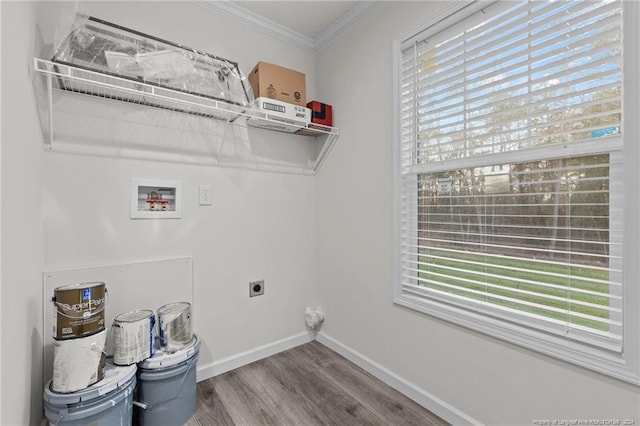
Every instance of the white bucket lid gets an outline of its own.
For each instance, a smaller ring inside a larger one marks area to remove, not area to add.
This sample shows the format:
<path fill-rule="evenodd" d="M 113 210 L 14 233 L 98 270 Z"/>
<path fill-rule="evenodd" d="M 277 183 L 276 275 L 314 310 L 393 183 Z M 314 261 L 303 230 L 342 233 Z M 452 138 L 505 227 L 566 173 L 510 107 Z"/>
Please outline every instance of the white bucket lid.
<path fill-rule="evenodd" d="M 185 348 L 179 350 L 171 353 L 163 351 L 162 349 L 157 349 L 151 357 L 139 363 L 138 367 L 142 369 L 157 369 L 164 368 L 176 365 L 189 359 L 199 350 L 199 339 L 194 333 L 194 335 L 190 343 L 185 346 Z"/>
<path fill-rule="evenodd" d="M 118 388 L 126 385 L 136 373 L 136 365 L 126 366 L 117 366 L 112 363 L 111 359 L 108 359 L 104 369 L 104 378 L 100 381 L 82 390 L 70 393 L 59 393 L 51 391 L 51 380 L 45 388 L 44 399 L 55 404 L 72 404 L 97 398 L 107 394 Z"/>
<path fill-rule="evenodd" d="M 136 310 L 119 314 L 114 319 L 114 323 L 123 322 L 138 322 L 149 318 L 154 317 L 154 313 L 152 310 L 144 309 L 139 309 L 141 310 Z"/>

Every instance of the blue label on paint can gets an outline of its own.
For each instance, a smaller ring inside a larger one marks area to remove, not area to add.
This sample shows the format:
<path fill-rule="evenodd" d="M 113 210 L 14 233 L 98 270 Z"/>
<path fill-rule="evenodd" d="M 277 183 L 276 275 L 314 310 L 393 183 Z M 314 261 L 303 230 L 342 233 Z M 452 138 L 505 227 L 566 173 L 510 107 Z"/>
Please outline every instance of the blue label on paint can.
<path fill-rule="evenodd" d="M 155 350 L 154 333 L 155 319 L 155 315 L 150 316 L 150 335 L 149 348 L 150 346 L 149 356 L 153 355 Z"/>
<path fill-rule="evenodd" d="M 86 288 L 82 290 L 82 300 L 91 300 L 91 288 Z"/>

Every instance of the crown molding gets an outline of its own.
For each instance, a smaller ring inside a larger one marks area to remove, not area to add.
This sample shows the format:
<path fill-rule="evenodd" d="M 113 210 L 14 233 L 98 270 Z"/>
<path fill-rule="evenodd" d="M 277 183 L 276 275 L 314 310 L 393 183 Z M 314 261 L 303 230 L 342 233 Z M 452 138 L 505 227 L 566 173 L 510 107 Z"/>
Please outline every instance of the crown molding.
<path fill-rule="evenodd" d="M 272 20 L 265 18 L 246 9 L 229 0 L 192 0 L 197 4 L 206 8 L 212 10 L 249 27 L 278 39 L 289 43 L 295 46 L 306 50 L 313 51 L 315 45 L 314 40 L 304 35 L 290 29 Z"/>
<path fill-rule="evenodd" d="M 318 51 L 327 45 L 350 27 L 355 21 L 363 16 L 376 6 L 378 5 L 378 1 L 374 0 L 367 1 L 359 1 L 354 7 L 349 10 L 335 22 L 320 34 L 317 37 L 314 42 L 314 51 Z"/>
<path fill-rule="evenodd" d="M 315 39 L 311 38 L 271 20 L 261 16 L 249 10 L 244 8 L 237 3 L 230 0 L 191 0 L 195 3 L 203 7 L 214 11 L 249 27 L 295 46 L 311 52 L 316 52 L 333 40 L 350 26 L 355 21 L 366 13 L 376 5 L 376 1 L 364 1 L 360 2 L 341 17 L 324 31 Z"/>

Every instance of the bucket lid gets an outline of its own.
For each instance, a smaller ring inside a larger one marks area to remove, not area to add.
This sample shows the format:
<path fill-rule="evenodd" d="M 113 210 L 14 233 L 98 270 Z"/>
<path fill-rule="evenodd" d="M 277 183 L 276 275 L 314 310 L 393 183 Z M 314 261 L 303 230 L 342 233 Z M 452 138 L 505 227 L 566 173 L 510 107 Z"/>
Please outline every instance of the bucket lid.
<path fill-rule="evenodd" d="M 62 291 L 80 289 L 103 286 L 106 284 L 103 282 L 83 282 L 79 283 L 60 286 L 55 288 L 54 291 Z"/>
<path fill-rule="evenodd" d="M 51 390 L 52 381 L 48 382 L 45 388 L 44 397 L 45 401 L 53 402 L 57 405 L 64 404 L 72 404 L 90 400 L 100 397 L 107 394 L 112 391 L 129 383 L 132 377 L 135 377 L 136 369 L 136 365 L 126 366 L 118 366 L 114 365 L 111 358 L 108 358 L 104 370 L 104 378 L 100 381 L 82 390 L 70 393 L 58 393 Z"/>
<path fill-rule="evenodd" d="M 158 310 L 158 314 L 177 313 L 188 312 L 191 308 L 191 304 L 188 302 L 174 302 L 161 306 Z"/>
<path fill-rule="evenodd" d="M 199 338 L 194 334 L 192 340 L 184 348 L 174 352 L 166 352 L 161 349 L 157 349 L 151 357 L 139 363 L 138 367 L 142 369 L 157 369 L 164 368 L 176 365 L 189 359 L 196 353 L 199 351 Z"/>
<path fill-rule="evenodd" d="M 114 319 L 115 322 L 136 322 L 144 319 L 149 318 L 154 316 L 154 312 L 151 310 L 141 309 L 143 310 L 137 310 L 124 313 L 117 315 Z"/>

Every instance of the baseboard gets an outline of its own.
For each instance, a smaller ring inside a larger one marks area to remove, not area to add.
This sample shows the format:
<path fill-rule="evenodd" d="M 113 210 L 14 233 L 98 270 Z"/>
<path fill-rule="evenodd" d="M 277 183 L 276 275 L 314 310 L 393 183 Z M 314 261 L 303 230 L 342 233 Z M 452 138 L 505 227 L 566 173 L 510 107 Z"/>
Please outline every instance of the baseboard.
<path fill-rule="evenodd" d="M 457 425 L 480 425 L 481 423 L 459 410 L 405 379 L 392 372 L 384 367 L 324 333 L 320 332 L 316 337 L 316 340 L 349 360 L 377 378 L 448 422 Z"/>
<path fill-rule="evenodd" d="M 196 380 L 199 382 L 224 373 L 278 353 L 309 342 L 313 340 L 314 336 L 309 333 L 305 332 L 293 336 L 252 349 L 202 366 L 198 366 L 196 373 Z"/>

